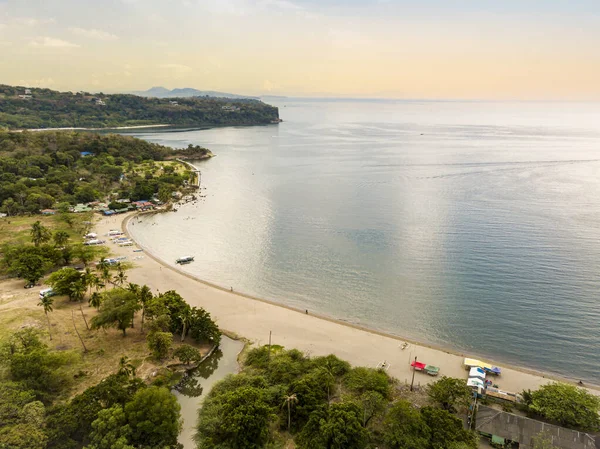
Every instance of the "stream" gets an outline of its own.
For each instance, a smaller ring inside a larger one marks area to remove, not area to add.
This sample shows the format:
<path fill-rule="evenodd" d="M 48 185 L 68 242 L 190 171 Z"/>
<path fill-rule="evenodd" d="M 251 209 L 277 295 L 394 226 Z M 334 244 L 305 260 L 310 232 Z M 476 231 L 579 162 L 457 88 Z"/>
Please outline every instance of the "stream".
<path fill-rule="evenodd" d="M 244 343 L 223 336 L 219 348 L 197 368 L 188 372 L 177 386 L 173 389 L 173 393 L 176 397 L 181 407 L 181 414 L 183 421 L 182 430 L 177 441 L 182 444 L 185 449 L 196 449 L 194 437 L 198 411 L 204 399 L 212 388 L 214 384 L 226 377 L 227 375 L 236 373 L 238 369 L 237 357 L 244 347 Z"/>

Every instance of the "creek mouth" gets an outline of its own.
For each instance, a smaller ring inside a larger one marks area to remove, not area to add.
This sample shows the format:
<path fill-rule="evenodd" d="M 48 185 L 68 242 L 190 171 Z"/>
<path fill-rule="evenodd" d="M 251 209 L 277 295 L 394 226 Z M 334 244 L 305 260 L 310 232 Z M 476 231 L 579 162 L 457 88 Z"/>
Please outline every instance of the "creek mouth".
<path fill-rule="evenodd" d="M 204 399 L 214 385 L 228 375 L 237 373 L 239 367 L 237 357 L 244 347 L 244 343 L 222 335 L 220 346 L 196 368 L 186 372 L 180 381 L 172 390 L 181 407 L 181 416 L 183 420 L 182 428 L 178 440 L 185 449 L 195 449 L 196 445 L 193 438 L 195 433 L 198 413 Z"/>

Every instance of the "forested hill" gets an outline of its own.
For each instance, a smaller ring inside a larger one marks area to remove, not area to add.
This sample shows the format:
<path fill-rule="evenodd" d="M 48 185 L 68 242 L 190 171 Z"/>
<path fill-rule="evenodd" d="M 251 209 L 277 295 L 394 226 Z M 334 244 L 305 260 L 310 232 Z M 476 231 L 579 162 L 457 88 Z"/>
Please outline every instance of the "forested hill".
<path fill-rule="evenodd" d="M 79 127 L 90 128 L 107 128 L 125 126 L 164 124 L 179 126 L 215 126 L 268 124 L 279 120 L 278 108 L 266 104 L 258 100 L 237 100 L 201 97 L 195 98 L 146 98 L 134 95 L 118 94 L 111 95 L 103 94 L 60 92 L 48 89 L 17 87 L 0 85 L 0 128 L 19 129 Z"/>

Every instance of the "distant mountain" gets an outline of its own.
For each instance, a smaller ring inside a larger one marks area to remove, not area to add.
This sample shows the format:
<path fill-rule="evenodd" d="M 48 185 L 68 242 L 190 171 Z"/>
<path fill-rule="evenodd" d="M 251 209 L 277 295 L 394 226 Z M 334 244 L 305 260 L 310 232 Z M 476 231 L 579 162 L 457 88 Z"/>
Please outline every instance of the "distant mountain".
<path fill-rule="evenodd" d="M 246 96 L 234 94 L 215 91 L 203 91 L 192 88 L 177 88 L 170 90 L 160 86 L 156 86 L 144 91 L 138 91 L 130 92 L 131 94 L 145 97 L 168 98 L 201 97 L 214 97 L 219 98 L 242 99 L 258 99 L 258 97 Z"/>

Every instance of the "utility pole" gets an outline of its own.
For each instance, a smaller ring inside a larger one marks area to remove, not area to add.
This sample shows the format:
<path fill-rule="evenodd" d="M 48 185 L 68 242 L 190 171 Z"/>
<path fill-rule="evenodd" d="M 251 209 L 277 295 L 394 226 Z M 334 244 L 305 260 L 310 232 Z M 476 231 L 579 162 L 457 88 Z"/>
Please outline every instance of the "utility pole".
<path fill-rule="evenodd" d="M 415 373 L 415 368 L 417 367 L 413 366 L 413 370 L 411 384 L 410 390 L 412 393 L 413 389 Z M 417 360 L 417 356 L 415 356 L 415 366 L 416 364 Z"/>
<path fill-rule="evenodd" d="M 269 336 L 268 353 L 268 360 L 270 361 L 271 344 L 271 341 L 272 331 L 269 332 Z"/>

